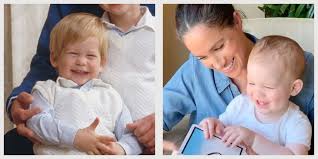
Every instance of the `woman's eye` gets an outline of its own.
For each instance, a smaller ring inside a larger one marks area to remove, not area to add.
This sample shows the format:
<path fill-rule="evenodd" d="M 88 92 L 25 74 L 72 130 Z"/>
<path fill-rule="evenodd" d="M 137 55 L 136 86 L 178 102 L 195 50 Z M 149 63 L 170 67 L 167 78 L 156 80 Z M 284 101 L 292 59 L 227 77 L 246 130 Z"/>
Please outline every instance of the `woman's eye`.
<path fill-rule="evenodd" d="M 203 56 L 205 57 L 198 57 L 198 60 L 203 60 L 207 58 L 207 56 Z"/>
<path fill-rule="evenodd" d="M 250 85 L 254 86 L 256 84 L 254 83 L 247 83 Z"/>
<path fill-rule="evenodd" d="M 224 44 L 222 44 L 222 45 L 214 49 L 214 51 L 216 51 L 222 48 L 223 48 Z"/>

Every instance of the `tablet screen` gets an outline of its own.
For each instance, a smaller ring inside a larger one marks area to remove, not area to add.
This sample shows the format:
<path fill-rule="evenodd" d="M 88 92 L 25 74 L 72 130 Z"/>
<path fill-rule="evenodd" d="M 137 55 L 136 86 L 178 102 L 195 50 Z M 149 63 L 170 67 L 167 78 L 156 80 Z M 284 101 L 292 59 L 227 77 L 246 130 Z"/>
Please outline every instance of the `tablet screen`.
<path fill-rule="evenodd" d="M 181 149 L 181 154 L 186 155 L 242 155 L 243 151 L 243 148 L 239 146 L 233 147 L 235 148 L 226 147 L 226 146 L 218 136 L 215 136 L 211 139 L 206 140 L 204 137 L 203 130 L 201 129 L 196 126 L 195 126 L 187 133 L 191 133 L 192 134 L 188 134 L 184 142 L 185 142 L 182 150 Z"/>

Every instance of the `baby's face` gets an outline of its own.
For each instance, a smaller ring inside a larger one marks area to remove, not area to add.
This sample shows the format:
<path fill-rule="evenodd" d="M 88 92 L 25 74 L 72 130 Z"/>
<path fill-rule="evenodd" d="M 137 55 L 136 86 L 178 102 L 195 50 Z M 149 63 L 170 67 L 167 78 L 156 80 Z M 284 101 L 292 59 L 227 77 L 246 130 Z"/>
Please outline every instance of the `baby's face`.
<path fill-rule="evenodd" d="M 98 39 L 94 37 L 91 37 L 81 42 L 77 42 L 67 45 L 63 53 L 51 64 L 58 70 L 59 76 L 71 80 L 76 83 L 80 85 L 84 84 L 88 81 L 94 78 L 97 78 L 102 69 L 101 60 L 101 56 L 99 50 L 99 43 Z"/>
<path fill-rule="evenodd" d="M 257 62 L 249 61 L 247 68 L 247 94 L 252 100 L 255 105 L 255 108 L 257 112 L 262 114 L 271 116 L 276 117 L 280 115 L 286 111 L 289 105 L 289 98 L 291 93 L 292 87 L 292 81 L 290 77 L 286 72 L 286 69 L 282 65 L 272 61 L 272 62 L 266 61 L 262 62 L 256 61 Z"/>

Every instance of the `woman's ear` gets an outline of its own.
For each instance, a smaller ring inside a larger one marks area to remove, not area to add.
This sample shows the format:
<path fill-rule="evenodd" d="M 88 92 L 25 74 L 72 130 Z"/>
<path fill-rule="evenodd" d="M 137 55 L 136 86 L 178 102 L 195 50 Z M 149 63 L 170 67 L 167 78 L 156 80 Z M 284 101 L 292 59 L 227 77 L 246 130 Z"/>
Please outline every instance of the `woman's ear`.
<path fill-rule="evenodd" d="M 291 90 L 292 88 L 290 95 L 292 96 L 296 96 L 302 89 L 303 85 L 303 81 L 301 79 L 297 79 L 293 82 L 292 86 Z"/>
<path fill-rule="evenodd" d="M 233 14 L 233 18 L 234 26 L 241 30 L 242 30 L 242 22 L 240 14 L 238 11 L 234 11 Z"/>
<path fill-rule="evenodd" d="M 54 57 L 54 53 L 52 52 L 50 52 L 50 62 L 53 67 L 56 68 L 57 65 L 56 60 Z"/>

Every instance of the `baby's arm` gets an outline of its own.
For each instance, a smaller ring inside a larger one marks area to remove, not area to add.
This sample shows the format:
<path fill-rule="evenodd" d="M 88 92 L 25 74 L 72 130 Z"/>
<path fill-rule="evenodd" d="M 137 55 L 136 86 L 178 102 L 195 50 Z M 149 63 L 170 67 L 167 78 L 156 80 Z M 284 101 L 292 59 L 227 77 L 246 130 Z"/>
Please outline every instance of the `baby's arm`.
<path fill-rule="evenodd" d="M 301 144 L 287 144 L 286 146 L 282 146 L 278 144 L 276 144 L 267 139 L 262 136 L 257 134 L 255 137 L 253 144 L 251 147 L 256 153 L 261 154 L 268 154 L 291 155 L 306 155 L 308 154 L 308 150 L 305 145 Z"/>
<path fill-rule="evenodd" d="M 45 98 L 41 95 L 39 91 L 36 90 L 32 92 L 32 95 L 34 99 L 32 105 L 31 103 L 30 109 L 35 107 L 39 107 L 41 109 L 41 113 L 39 113 L 35 115 L 27 121 L 27 127 L 31 128 L 41 139 L 44 143 L 48 144 L 59 145 L 70 147 L 73 146 L 73 140 L 74 140 L 77 129 L 70 124 L 67 124 L 55 119 L 54 118 L 54 111 L 53 106 L 49 104 Z"/>
<path fill-rule="evenodd" d="M 126 125 L 133 122 L 129 111 L 127 107 L 124 105 L 123 104 L 123 109 L 117 121 L 116 122 L 115 129 L 114 131 L 116 136 L 118 140 L 117 144 L 118 144 L 123 148 L 126 155 L 136 154 L 140 154 L 142 152 L 142 148 L 136 137 L 137 136 L 134 136 L 132 132 L 129 131 L 126 127 Z"/>
<path fill-rule="evenodd" d="M 310 148 L 311 139 L 312 135 L 312 128 L 310 123 L 308 119 L 303 113 L 298 110 L 295 110 L 297 111 L 290 115 L 288 119 L 284 125 L 284 129 L 286 134 L 285 138 L 286 142 L 285 146 L 278 145 L 273 143 L 265 138 L 259 135 L 256 135 L 255 138 L 252 148 L 258 153 L 265 154 L 285 154 L 304 155 L 308 154 L 308 152 Z"/>
<path fill-rule="evenodd" d="M 33 130 L 41 139 L 44 143 L 54 145 L 69 147 L 74 147 L 84 152 L 91 154 L 102 154 L 97 150 L 104 145 L 101 143 L 106 143 L 114 140 L 115 139 L 105 136 L 100 136 L 95 133 L 95 129 L 99 122 L 97 118 L 89 127 L 83 129 L 79 129 L 74 127 L 70 124 L 63 122 L 54 118 L 54 110 L 53 106 L 49 104 L 45 98 L 41 95 L 39 91 L 35 90 L 32 94 L 34 98 L 33 102 L 30 108 L 35 107 L 39 107 L 42 112 L 37 114 L 27 121 L 27 126 Z"/>
<path fill-rule="evenodd" d="M 239 126 L 229 126 L 224 129 L 224 136 L 222 137 L 222 141 L 227 145 L 231 145 L 231 147 L 233 147 L 240 144 L 243 144 L 248 147 L 252 149 L 255 153 L 264 155 L 268 154 L 272 155 L 276 154 L 283 155 L 304 155 L 308 154 L 308 150 L 305 145 L 299 144 L 288 144 L 285 146 L 283 146 L 279 144 L 274 143 L 261 135 L 254 132 L 246 128 Z"/>

